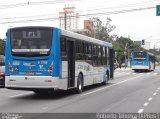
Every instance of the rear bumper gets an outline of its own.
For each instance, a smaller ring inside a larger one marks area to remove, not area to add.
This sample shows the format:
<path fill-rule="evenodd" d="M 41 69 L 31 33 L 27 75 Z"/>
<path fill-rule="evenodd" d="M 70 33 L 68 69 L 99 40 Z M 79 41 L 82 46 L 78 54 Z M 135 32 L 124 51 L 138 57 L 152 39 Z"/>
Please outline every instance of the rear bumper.
<path fill-rule="evenodd" d="M 9 89 L 24 90 L 29 90 L 44 89 L 44 90 L 47 89 L 45 90 L 50 89 L 55 89 L 60 87 L 59 84 L 60 86 L 60 82 L 58 77 L 44 76 L 6 76 L 5 79 L 5 87 Z M 62 89 L 64 89 L 67 87 L 62 87 Z"/>
<path fill-rule="evenodd" d="M 142 69 L 143 70 L 149 70 L 149 66 L 132 66 L 132 70 Z"/>

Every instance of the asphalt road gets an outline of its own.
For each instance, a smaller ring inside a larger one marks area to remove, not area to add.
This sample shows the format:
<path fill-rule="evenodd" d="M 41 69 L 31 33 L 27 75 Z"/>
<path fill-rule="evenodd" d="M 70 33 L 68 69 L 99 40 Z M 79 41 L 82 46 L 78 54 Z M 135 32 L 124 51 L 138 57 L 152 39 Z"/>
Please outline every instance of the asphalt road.
<path fill-rule="evenodd" d="M 140 113 L 151 112 L 156 113 L 160 112 L 160 73 L 160 68 L 157 68 L 155 71 L 151 72 L 134 73 L 131 69 L 115 69 L 115 76 L 114 80 L 110 80 L 106 86 L 98 85 L 90 86 L 85 88 L 83 93 L 79 94 L 72 94 L 67 91 L 57 91 L 53 94 L 47 95 L 37 95 L 32 92 L 28 91 L 21 91 L 11 90 L 3 88 L 0 88 L 0 113 L 35 113 L 37 114 L 30 116 L 33 118 L 37 117 L 38 118 L 42 117 L 43 113 L 51 113 L 49 114 L 55 113 L 57 114 L 62 113 L 68 113 L 72 114 L 72 118 L 76 118 L 74 114 L 77 113 L 89 114 L 95 114 L 94 116 L 96 119 L 96 113 L 102 113 L 100 112 L 109 113 Z M 62 116 L 67 118 L 67 115 Z"/>

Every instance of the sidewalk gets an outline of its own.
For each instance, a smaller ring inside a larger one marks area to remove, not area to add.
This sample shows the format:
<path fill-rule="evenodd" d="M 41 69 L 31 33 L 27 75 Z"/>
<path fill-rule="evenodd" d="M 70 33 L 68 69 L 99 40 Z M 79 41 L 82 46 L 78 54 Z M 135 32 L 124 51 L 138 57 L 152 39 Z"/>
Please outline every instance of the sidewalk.
<path fill-rule="evenodd" d="M 126 67 L 122 67 L 121 69 L 119 68 L 114 69 L 117 70 L 131 70 L 131 68 L 129 67 L 124 68 Z"/>

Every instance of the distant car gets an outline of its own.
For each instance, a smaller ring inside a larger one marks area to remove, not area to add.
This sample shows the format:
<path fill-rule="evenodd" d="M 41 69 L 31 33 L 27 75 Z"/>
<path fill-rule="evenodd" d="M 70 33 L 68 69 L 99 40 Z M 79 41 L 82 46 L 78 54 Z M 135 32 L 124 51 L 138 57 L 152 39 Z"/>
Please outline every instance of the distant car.
<path fill-rule="evenodd" d="M 4 71 L 0 71 L 0 87 L 5 87 L 5 75 Z"/>

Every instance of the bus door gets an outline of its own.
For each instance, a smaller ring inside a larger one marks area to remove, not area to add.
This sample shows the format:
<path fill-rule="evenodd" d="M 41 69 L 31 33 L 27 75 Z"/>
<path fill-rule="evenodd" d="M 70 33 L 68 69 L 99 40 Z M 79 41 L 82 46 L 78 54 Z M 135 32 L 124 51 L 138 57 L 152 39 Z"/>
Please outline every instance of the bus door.
<path fill-rule="evenodd" d="M 75 83 L 75 41 L 67 40 L 67 49 L 68 63 L 68 88 L 73 87 L 74 87 Z"/>
<path fill-rule="evenodd" d="M 110 78 L 113 79 L 114 75 L 114 61 L 115 53 L 113 49 L 109 49 L 109 57 L 110 71 Z"/>

